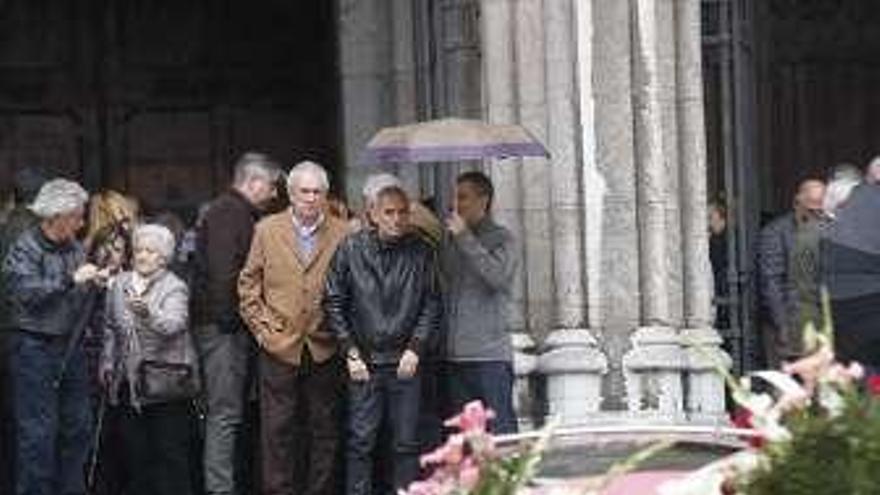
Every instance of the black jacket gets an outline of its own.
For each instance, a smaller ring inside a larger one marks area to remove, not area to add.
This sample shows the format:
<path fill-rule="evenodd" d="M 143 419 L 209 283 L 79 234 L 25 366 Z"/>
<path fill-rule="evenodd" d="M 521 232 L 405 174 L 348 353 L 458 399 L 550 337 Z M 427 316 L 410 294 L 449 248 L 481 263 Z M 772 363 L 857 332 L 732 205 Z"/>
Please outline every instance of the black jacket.
<path fill-rule="evenodd" d="M 397 363 L 404 350 L 410 349 L 421 356 L 430 337 L 438 330 L 441 304 L 437 282 L 436 256 L 432 247 L 413 233 L 391 242 L 381 241 L 374 230 L 365 230 L 349 236 L 336 251 L 327 276 L 323 305 L 330 329 L 337 337 L 344 352 L 356 346 L 365 361 L 378 365 Z"/>
<path fill-rule="evenodd" d="M 193 296 L 193 318 L 195 325 L 217 324 L 223 332 L 232 332 L 245 328 L 238 313 L 239 303 L 237 288 L 238 276 L 247 258 L 256 222 L 259 218 L 259 211 L 243 196 L 235 190 L 231 190 L 216 199 L 210 206 L 197 230 L 195 261 L 195 278 Z"/>
<path fill-rule="evenodd" d="M 51 336 L 67 336 L 85 308 L 85 290 L 74 285 L 72 274 L 84 261 L 84 253 L 80 244 L 76 242 L 57 244 L 45 237 L 40 227 L 36 226 L 22 233 L 11 247 L 3 263 L 3 273 L 11 307 L 11 317 L 10 326 L 19 330 Z"/>

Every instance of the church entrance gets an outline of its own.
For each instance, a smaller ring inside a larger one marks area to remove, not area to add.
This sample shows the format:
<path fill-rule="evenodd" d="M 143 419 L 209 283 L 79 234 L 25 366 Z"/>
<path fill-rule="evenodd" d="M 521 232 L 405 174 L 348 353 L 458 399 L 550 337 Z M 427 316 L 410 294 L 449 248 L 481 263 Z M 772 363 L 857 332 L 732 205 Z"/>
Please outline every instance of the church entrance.
<path fill-rule="evenodd" d="M 880 49 L 880 4 L 871 0 L 703 0 L 704 69 L 707 109 L 710 200 L 727 206 L 727 252 L 729 260 L 726 279 L 730 292 L 720 303 L 729 316 L 722 332 L 733 345 L 735 365 L 740 371 L 757 365 L 756 279 L 754 269 L 756 236 L 763 222 L 790 208 L 794 187 L 800 178 L 812 175 L 824 176 L 833 165 L 846 162 L 861 166 L 880 153 L 880 120 L 874 117 L 880 112 L 880 62 L 875 55 Z"/>
<path fill-rule="evenodd" d="M 31 165 L 44 167 L 57 174 L 81 180 L 91 191 L 104 186 L 124 190 L 142 200 L 147 210 L 167 209 L 187 214 L 226 186 L 233 157 L 246 149 L 259 149 L 274 155 L 286 165 L 305 158 L 321 161 L 332 170 L 338 168 L 338 91 L 335 9 L 333 1 L 294 2 L 283 0 L 95 0 L 59 3 L 52 0 L 7 0 L 0 3 L 0 182 L 7 187 L 16 168 Z"/>

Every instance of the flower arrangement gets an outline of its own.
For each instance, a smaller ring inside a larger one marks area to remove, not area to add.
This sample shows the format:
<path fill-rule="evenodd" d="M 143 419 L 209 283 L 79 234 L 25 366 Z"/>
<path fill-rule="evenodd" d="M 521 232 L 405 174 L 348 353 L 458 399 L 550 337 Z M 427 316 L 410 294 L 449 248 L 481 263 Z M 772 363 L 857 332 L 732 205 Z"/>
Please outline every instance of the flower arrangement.
<path fill-rule="evenodd" d="M 495 441 L 487 429 L 488 424 L 494 417 L 494 411 L 485 408 L 479 400 L 466 405 L 461 413 L 445 422 L 445 426 L 454 428 L 458 431 L 450 435 L 444 445 L 420 458 L 422 466 L 433 470 L 431 475 L 423 481 L 413 482 L 403 495 L 446 495 L 459 494 L 488 495 L 512 495 L 518 492 L 534 475 L 550 434 L 541 435 L 538 440 L 509 456 L 502 456 L 496 448 Z"/>
<path fill-rule="evenodd" d="M 668 483 L 659 490 L 664 495 L 809 495 L 819 494 L 864 495 L 880 493 L 880 391 L 880 376 L 866 376 L 862 367 L 856 362 L 846 366 L 836 361 L 833 349 L 833 332 L 826 300 L 824 322 L 820 330 L 808 325 L 804 332 L 805 357 L 783 366 L 782 370 L 754 372 L 738 381 L 728 376 L 733 398 L 742 409 L 733 417 L 737 426 L 751 429 L 757 434 L 749 439 L 751 448 L 708 466 L 685 478 Z M 775 394 L 753 391 L 752 379 L 766 380 L 775 390 Z"/>

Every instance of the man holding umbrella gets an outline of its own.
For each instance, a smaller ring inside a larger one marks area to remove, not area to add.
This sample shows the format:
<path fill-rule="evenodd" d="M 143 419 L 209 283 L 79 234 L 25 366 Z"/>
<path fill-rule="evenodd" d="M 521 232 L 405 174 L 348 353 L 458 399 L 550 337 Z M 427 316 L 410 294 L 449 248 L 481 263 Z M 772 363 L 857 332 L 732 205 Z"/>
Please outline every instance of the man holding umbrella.
<path fill-rule="evenodd" d="M 514 433 L 518 428 L 512 400 L 513 375 L 512 362 L 512 344 L 507 325 L 507 308 L 519 262 L 513 237 L 509 231 L 491 218 L 490 213 L 494 193 L 492 183 L 486 175 L 480 172 L 469 172 L 458 176 L 455 193 L 455 209 L 447 223 L 449 232 L 442 249 L 442 262 L 445 285 L 445 313 L 447 324 L 448 389 L 454 408 L 458 409 L 471 400 L 480 399 L 497 414 L 492 430 L 497 433 Z"/>

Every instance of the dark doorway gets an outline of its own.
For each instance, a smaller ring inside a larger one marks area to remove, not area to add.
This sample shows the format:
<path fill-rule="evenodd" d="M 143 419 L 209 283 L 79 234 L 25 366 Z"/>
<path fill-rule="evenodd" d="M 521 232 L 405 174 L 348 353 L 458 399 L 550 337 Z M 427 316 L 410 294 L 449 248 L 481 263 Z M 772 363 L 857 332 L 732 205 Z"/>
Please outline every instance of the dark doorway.
<path fill-rule="evenodd" d="M 233 156 L 252 147 L 271 153 L 286 165 L 303 158 L 318 160 L 334 171 L 338 162 L 338 86 L 334 3 L 328 0 L 97 0 L 70 2 L 47 0 L 0 0 L 0 180 L 7 186 L 15 168 L 33 164 L 50 168 L 54 173 L 82 180 L 89 188 L 109 187 L 127 191 L 142 200 L 148 209 L 169 209 L 190 212 L 225 186 Z"/>
<path fill-rule="evenodd" d="M 732 345 L 735 369 L 741 372 L 757 365 L 756 280 L 754 266 L 756 236 L 763 222 L 790 208 L 796 182 L 806 175 L 824 175 L 833 165 L 846 162 L 862 166 L 880 150 L 880 90 L 880 2 L 873 0 L 703 0 L 704 70 L 706 92 L 710 199 L 728 206 L 728 296 L 719 302 L 729 314 L 728 327 L 719 329 Z"/>

